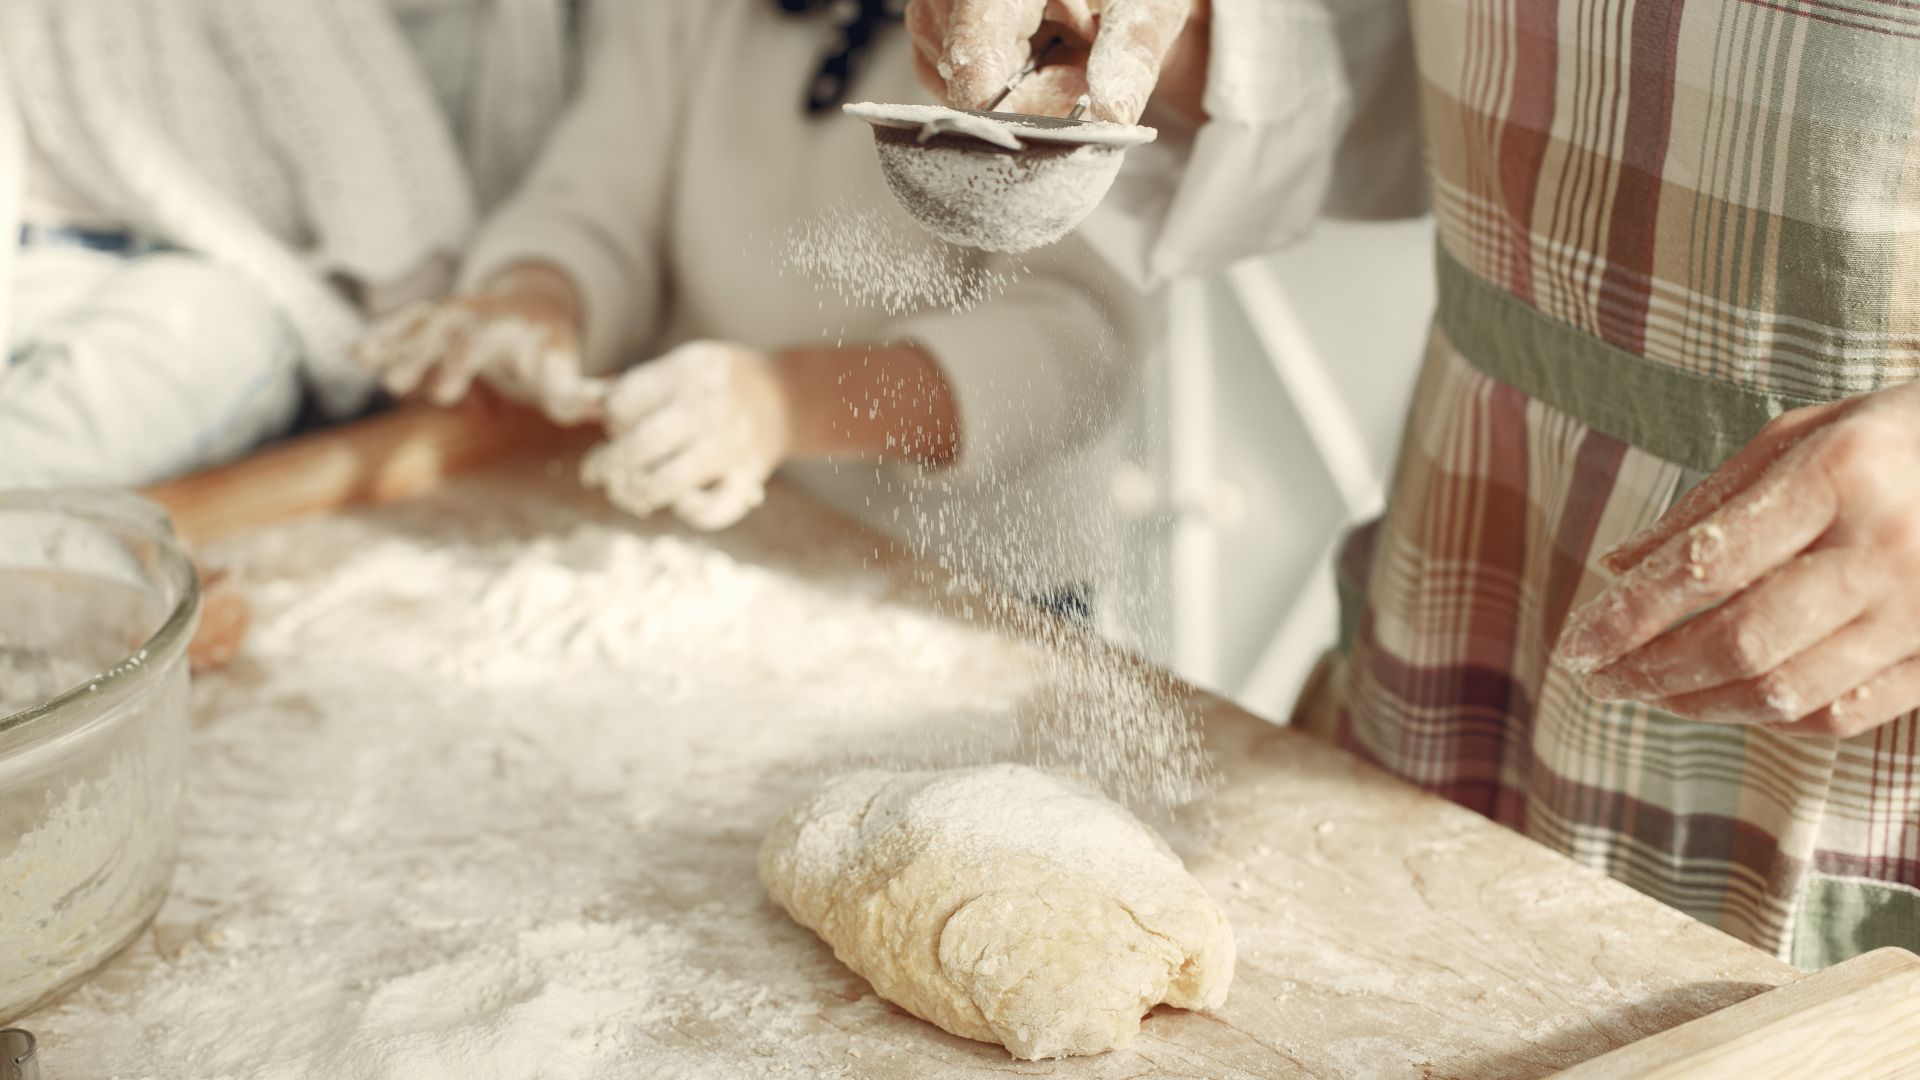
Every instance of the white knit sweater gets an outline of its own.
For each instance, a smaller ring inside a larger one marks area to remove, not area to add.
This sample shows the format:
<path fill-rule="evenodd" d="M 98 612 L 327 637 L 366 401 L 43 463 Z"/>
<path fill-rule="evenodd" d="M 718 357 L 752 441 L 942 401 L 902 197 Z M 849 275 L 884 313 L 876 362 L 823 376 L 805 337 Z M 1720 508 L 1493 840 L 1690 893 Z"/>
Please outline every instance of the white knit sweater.
<path fill-rule="evenodd" d="M 358 407 L 371 387 L 346 354 L 360 328 L 360 313 L 327 281 L 331 276 L 374 287 L 403 279 L 434 257 L 457 252 L 474 218 L 473 199 L 446 125 L 383 0 L 7 0 L 0 4 L 0 39 L 30 153 L 24 215 L 31 225 L 111 223 L 143 231 L 224 264 L 255 283 L 285 315 L 303 341 L 309 376 L 323 406 L 338 414 Z"/>
<path fill-rule="evenodd" d="M 0 346 L 9 341 L 13 299 L 11 286 L 16 247 L 12 238 L 18 227 L 24 193 L 25 141 L 18 110 L 14 102 L 10 81 L 5 76 L 4 53 L 0 53 L 0 228 L 6 231 L 0 234 Z"/>

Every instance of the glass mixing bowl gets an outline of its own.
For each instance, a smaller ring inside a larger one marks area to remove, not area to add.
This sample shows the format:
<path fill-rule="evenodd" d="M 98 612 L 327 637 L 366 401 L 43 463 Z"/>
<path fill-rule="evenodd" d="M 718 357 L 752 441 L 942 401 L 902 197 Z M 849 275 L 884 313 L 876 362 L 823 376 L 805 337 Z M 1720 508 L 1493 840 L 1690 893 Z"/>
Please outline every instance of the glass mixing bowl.
<path fill-rule="evenodd" d="M 0 492 L 0 1026 L 53 997 L 96 968 L 144 929 L 165 895 L 179 843 L 188 725 L 188 643 L 198 617 L 200 598 L 192 565 L 175 541 L 164 510 L 134 495 L 108 491 Z"/>

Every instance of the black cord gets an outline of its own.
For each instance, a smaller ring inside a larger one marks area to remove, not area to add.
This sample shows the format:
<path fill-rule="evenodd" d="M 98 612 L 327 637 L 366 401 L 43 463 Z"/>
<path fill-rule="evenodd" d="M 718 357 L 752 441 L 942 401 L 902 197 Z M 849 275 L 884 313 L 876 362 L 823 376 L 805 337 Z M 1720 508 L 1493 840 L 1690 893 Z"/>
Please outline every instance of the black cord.
<path fill-rule="evenodd" d="M 804 92 L 805 108 L 809 115 L 819 115 L 836 109 L 845 102 L 853 83 L 862 71 L 867 55 L 883 28 L 903 21 L 906 0 L 775 0 L 778 9 L 790 16 L 810 16 L 824 11 L 834 17 L 842 33 L 835 49 L 826 55 Z"/>

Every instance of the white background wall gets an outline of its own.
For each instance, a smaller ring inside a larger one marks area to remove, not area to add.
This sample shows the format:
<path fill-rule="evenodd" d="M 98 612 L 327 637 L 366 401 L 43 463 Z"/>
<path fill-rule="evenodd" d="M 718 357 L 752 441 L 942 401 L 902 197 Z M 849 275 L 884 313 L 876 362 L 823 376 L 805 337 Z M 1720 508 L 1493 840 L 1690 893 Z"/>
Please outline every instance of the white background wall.
<path fill-rule="evenodd" d="M 1199 458 L 1216 480 L 1213 510 L 1190 504 L 1152 527 L 1160 534 L 1144 547 L 1163 562 L 1142 575 L 1166 593 L 1152 609 L 1166 614 L 1157 632 L 1167 659 L 1185 676 L 1272 718 L 1284 718 L 1307 671 L 1336 634 L 1336 610 L 1328 560 L 1333 544 L 1355 517 L 1369 516 L 1392 464 L 1433 301 L 1430 221 L 1383 224 L 1325 223 L 1307 244 L 1235 276 L 1254 287 L 1235 289 L 1227 278 L 1209 282 L 1188 309 L 1201 314 L 1184 328 L 1176 317 L 1168 358 L 1148 381 L 1147 414 L 1165 437 L 1156 471 L 1177 492 L 1182 448 L 1201 438 Z M 1202 411 L 1182 405 L 1179 366 L 1210 359 L 1211 381 Z"/>

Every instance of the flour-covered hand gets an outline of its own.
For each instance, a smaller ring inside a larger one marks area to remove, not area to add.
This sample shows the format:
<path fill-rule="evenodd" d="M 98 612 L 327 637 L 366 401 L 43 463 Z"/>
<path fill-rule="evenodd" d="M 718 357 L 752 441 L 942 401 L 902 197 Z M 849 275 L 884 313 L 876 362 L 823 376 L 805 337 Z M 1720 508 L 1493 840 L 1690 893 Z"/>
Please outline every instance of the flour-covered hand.
<path fill-rule="evenodd" d="M 718 529 L 732 525 L 764 500 L 764 484 L 787 456 L 791 440 L 791 405 L 771 358 L 752 349 L 717 341 L 698 341 L 681 346 L 622 375 L 605 400 L 605 422 L 611 439 L 590 452 L 583 464 L 583 481 L 604 490 L 615 505 L 641 516 L 668 509 L 695 528 Z"/>
<path fill-rule="evenodd" d="M 1003 111 L 1050 115 L 1066 115 L 1083 94 L 1090 99 L 1089 117 L 1119 123 L 1137 123 L 1145 109 L 1168 55 L 1195 11 L 1195 0 L 912 0 L 906 13 L 921 82 L 959 108 L 983 108 L 992 102 L 1037 48 L 1058 33 L 1067 43 L 1040 70 L 1027 78 L 999 107 Z"/>
<path fill-rule="evenodd" d="M 1787 413 L 1650 527 L 1604 558 L 1620 576 L 1598 598 L 1572 616 L 1558 646 L 1561 663 L 1588 676 L 1588 690 L 1599 697 L 1641 701 L 1682 716 L 1709 722 L 1768 725 L 1795 734 L 1850 738 L 1920 707 L 1920 383 Z"/>
<path fill-rule="evenodd" d="M 569 285 L 556 285 L 549 270 L 531 267 L 527 272 L 511 272 L 481 291 L 410 305 L 374 325 L 355 349 L 356 360 L 377 375 L 388 392 L 402 397 L 420 390 L 436 405 L 456 405 L 481 378 L 510 398 L 535 406 L 559 424 L 573 424 L 598 418 L 608 382 L 584 375 L 577 306 Z"/>

